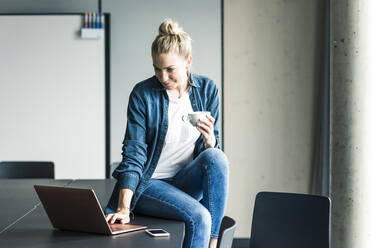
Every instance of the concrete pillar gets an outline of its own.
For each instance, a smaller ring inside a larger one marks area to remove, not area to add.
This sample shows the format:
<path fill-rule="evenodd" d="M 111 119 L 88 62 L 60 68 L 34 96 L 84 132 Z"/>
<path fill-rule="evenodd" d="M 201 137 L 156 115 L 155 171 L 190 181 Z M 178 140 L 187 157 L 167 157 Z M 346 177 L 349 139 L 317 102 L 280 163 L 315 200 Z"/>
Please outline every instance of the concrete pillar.
<path fill-rule="evenodd" d="M 331 128 L 331 188 L 332 210 L 332 248 L 372 248 L 372 172 L 372 141 L 372 120 L 372 101 L 372 55 L 371 51 L 372 39 L 371 0 L 331 0 Z"/>

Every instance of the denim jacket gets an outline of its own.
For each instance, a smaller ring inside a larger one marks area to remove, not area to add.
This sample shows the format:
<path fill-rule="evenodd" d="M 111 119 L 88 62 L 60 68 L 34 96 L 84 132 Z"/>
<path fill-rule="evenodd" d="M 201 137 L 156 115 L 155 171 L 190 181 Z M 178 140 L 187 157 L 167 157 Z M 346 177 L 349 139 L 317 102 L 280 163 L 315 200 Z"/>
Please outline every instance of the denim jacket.
<path fill-rule="evenodd" d="M 136 84 L 130 95 L 127 112 L 127 126 L 122 149 L 122 161 L 112 174 L 117 181 L 108 204 L 105 210 L 106 214 L 112 213 L 116 212 L 120 189 L 127 188 L 131 189 L 134 193 L 131 203 L 130 210 L 132 211 L 141 194 L 145 189 L 147 184 L 156 168 L 164 144 L 168 126 L 168 109 L 169 99 L 165 89 L 155 76 Z M 216 148 L 220 148 L 220 141 L 218 128 L 219 114 L 219 103 L 218 90 L 216 84 L 210 79 L 201 75 L 191 74 L 189 91 L 190 101 L 194 111 L 210 111 L 212 116 L 215 118 L 214 131 L 216 139 Z M 202 135 L 201 134 L 195 144 L 195 148 L 193 154 L 194 158 L 200 154 L 205 149 Z"/>

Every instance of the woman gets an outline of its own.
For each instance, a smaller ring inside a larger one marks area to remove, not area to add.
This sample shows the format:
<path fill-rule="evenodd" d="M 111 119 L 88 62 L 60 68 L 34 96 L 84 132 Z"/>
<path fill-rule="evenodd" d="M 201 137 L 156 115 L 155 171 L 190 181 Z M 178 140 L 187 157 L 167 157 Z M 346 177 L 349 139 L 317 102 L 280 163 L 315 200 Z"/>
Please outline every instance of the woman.
<path fill-rule="evenodd" d="M 127 127 L 123 144 L 122 161 L 112 175 L 118 180 L 106 209 L 107 221 L 113 223 L 117 220 L 124 224 L 129 222 L 129 215 L 132 210 L 137 213 L 185 221 L 186 230 L 183 247 L 216 247 L 220 224 L 224 214 L 227 196 L 228 178 L 228 162 L 226 157 L 220 149 L 219 132 L 217 123 L 219 115 L 219 102 L 217 88 L 214 82 L 206 77 L 189 73 L 192 61 L 191 50 L 191 38 L 174 21 L 167 19 L 160 25 L 158 34 L 152 45 L 152 56 L 155 76 L 138 83 L 131 92 L 127 112 Z M 196 128 L 189 123 L 183 121 L 181 117 L 195 111 L 208 111 L 212 113 L 198 122 Z"/>

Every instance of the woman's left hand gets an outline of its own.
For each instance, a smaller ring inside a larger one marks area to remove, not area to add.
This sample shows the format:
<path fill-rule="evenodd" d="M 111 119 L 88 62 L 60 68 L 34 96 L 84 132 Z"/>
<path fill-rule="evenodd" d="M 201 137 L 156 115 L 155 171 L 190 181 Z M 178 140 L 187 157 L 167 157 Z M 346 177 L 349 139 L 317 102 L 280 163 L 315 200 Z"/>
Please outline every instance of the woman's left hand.
<path fill-rule="evenodd" d="M 208 114 L 207 114 L 205 119 L 200 119 L 197 124 L 196 127 L 199 132 L 204 136 L 204 142 L 205 148 L 211 148 L 215 147 L 216 143 L 216 139 L 214 133 L 214 127 L 215 119 L 211 116 Z"/>

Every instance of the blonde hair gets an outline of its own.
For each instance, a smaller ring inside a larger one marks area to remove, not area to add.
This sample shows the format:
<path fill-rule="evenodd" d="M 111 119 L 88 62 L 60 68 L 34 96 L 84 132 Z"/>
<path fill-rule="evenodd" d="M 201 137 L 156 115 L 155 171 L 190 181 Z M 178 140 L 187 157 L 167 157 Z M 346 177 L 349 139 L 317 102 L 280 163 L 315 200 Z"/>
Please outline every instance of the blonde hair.
<path fill-rule="evenodd" d="M 174 52 L 187 60 L 191 54 L 191 37 L 181 28 L 177 22 L 171 19 L 166 19 L 160 24 L 159 29 L 159 33 L 156 37 L 152 44 L 151 50 L 152 56 L 158 55 L 171 52 Z"/>

